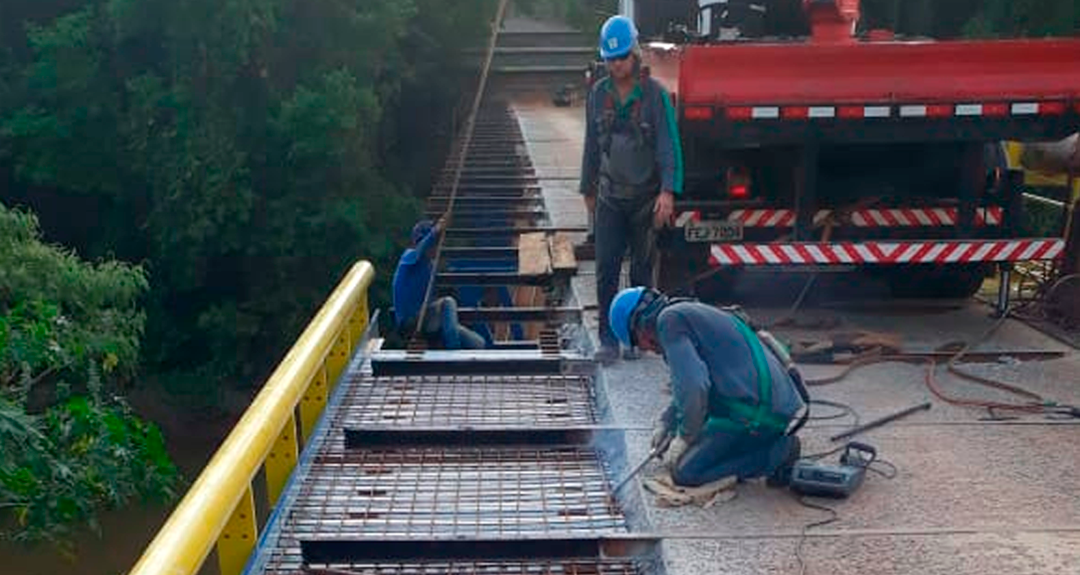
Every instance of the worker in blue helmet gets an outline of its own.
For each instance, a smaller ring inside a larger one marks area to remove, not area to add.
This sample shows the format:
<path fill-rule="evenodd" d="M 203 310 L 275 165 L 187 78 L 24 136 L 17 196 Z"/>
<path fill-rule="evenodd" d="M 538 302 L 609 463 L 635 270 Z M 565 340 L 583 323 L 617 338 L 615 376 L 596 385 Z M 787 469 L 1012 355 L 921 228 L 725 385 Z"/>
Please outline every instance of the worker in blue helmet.
<path fill-rule="evenodd" d="M 432 259 L 438 238 L 446 226 L 446 215 L 437 221 L 423 220 L 415 224 L 410 235 L 412 246 L 403 253 L 399 260 L 393 279 L 394 320 L 397 330 L 406 340 L 415 333 L 433 273 Z M 481 349 L 487 346 L 483 337 L 459 323 L 456 302 L 452 297 L 445 296 L 432 299 L 423 315 L 423 327 L 419 332 L 429 343 L 447 349 Z"/>
<path fill-rule="evenodd" d="M 675 113 L 669 94 L 660 84 L 643 72 L 637 32 L 632 20 L 617 15 L 606 21 L 600 32 L 599 52 L 609 75 L 594 84 L 586 103 L 586 129 L 580 186 L 594 231 L 597 274 L 597 294 L 601 312 L 599 336 L 601 346 L 595 358 L 606 365 L 619 357 L 619 343 L 608 327 L 607 310 L 618 289 L 623 258 L 628 247 L 630 255 L 630 280 L 633 285 L 655 286 L 656 231 L 670 223 L 675 199 L 683 190 L 683 162 Z"/>
<path fill-rule="evenodd" d="M 661 353 L 670 369 L 672 401 L 659 418 L 653 436 L 653 448 L 672 438 L 663 458 L 676 485 L 697 487 L 732 476 L 742 479 L 766 477 L 771 485 L 786 485 L 790 480 L 791 468 L 800 455 L 800 443 L 795 434 L 807 420 L 809 396 L 785 349 L 766 332 L 753 330 L 748 317 L 736 308 L 721 309 L 692 300 L 671 300 L 654 289 L 638 287 L 621 291 L 610 306 L 610 327 L 623 344 Z"/>

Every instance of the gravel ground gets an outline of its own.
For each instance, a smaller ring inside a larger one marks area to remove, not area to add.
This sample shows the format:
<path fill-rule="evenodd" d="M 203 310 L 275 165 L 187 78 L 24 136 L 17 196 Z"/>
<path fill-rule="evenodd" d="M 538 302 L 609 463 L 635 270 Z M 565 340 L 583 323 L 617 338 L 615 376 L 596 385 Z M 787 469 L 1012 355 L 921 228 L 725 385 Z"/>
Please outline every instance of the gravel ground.
<path fill-rule="evenodd" d="M 873 475 L 852 499 L 834 504 L 838 521 L 810 531 L 803 548 L 807 573 L 943 574 L 956 575 L 995 573 L 1036 574 L 1076 573 L 1080 549 L 1080 422 L 1062 422 L 1034 416 L 1006 422 L 986 421 L 987 412 L 954 407 L 933 398 L 925 383 L 925 367 L 891 363 L 861 368 L 839 384 L 813 389 L 814 398 L 843 402 L 853 407 L 864 421 L 930 400 L 933 409 L 860 436 L 900 470 L 892 481 Z M 739 486 L 737 499 L 710 509 L 665 509 L 646 505 L 648 528 L 663 536 L 667 571 L 672 575 L 778 573 L 800 573 L 795 551 L 803 525 L 828 517 L 825 513 L 802 507 L 787 493 L 750 482 Z M 900 306 L 883 300 L 879 287 L 846 278 L 818 282 L 799 319 L 830 318 L 845 328 L 885 331 L 900 335 L 905 349 L 931 350 L 949 342 L 975 340 L 994 324 L 987 307 L 974 301 L 942 306 Z M 515 106 L 541 180 L 554 226 L 585 225 L 584 210 L 572 179 L 580 166 L 583 108 L 557 108 L 536 100 Z M 1039 362 L 1018 362 L 1005 357 L 997 363 L 966 366 L 971 372 L 1016 384 L 1061 402 L 1080 404 L 1080 354 L 1033 329 L 1010 319 L 979 350 L 1061 350 L 1065 358 Z M 600 381 L 614 423 L 626 427 L 626 457 L 631 463 L 647 453 L 648 429 L 666 400 L 660 389 L 668 374 L 660 358 L 650 355 L 633 362 L 620 362 L 602 371 Z M 745 279 L 738 298 L 752 313 L 763 318 L 778 317 L 798 294 L 802 281 L 777 282 L 765 275 Z M 803 433 L 804 453 L 830 448 L 828 437 L 851 424 L 850 418 L 812 422 Z M 962 397 L 1008 400 L 1008 396 L 978 388 L 938 369 L 937 378 L 947 392 Z M 590 261 L 583 263 L 573 286 L 580 304 L 595 310 L 595 279 Z M 804 372 L 810 379 L 836 373 L 834 366 L 804 366 Z M 825 305 L 839 293 L 860 299 L 863 305 Z M 820 332 L 777 330 L 783 335 L 813 340 Z M 596 313 L 586 313 L 585 323 L 593 340 L 596 334 Z M 635 500 L 652 501 L 636 486 Z"/>

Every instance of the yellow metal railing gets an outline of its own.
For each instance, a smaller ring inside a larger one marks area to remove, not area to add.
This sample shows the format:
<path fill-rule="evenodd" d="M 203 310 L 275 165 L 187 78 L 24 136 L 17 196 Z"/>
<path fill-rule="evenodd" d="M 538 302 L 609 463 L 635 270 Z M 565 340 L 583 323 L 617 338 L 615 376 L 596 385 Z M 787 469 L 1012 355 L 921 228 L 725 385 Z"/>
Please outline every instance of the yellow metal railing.
<path fill-rule="evenodd" d="M 1024 150 L 1024 143 L 1010 141 L 1005 143 L 1005 151 L 1009 168 L 1023 171 L 1025 184 L 1034 187 L 1052 187 L 1069 189 L 1070 183 L 1068 175 L 1063 173 L 1046 173 L 1028 169 L 1023 164 L 1021 160 Z M 1075 178 L 1072 183 L 1072 192 L 1074 199 L 1080 192 L 1080 178 Z"/>
<path fill-rule="evenodd" d="M 198 571 L 216 543 L 221 575 L 239 575 L 256 545 L 258 537 L 252 483 L 260 468 L 264 466 L 270 508 L 275 505 L 297 461 L 300 448 L 298 432 L 308 439 L 325 405 L 331 389 L 346 366 L 368 322 L 367 291 L 374 278 L 374 267 L 364 260 L 352 267 L 269 378 L 260 392 L 146 550 L 129 575 L 192 575 Z"/>

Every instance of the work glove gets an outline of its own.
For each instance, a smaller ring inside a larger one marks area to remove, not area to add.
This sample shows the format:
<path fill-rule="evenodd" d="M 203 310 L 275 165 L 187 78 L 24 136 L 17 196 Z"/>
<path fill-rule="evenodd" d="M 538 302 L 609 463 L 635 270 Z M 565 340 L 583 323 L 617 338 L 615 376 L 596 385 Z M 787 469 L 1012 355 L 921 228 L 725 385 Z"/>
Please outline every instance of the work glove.
<path fill-rule="evenodd" d="M 686 451 L 689 446 L 685 438 L 680 435 L 676 437 L 672 440 L 670 445 L 662 457 L 662 462 L 669 470 L 674 470 L 679 460 Z"/>
<path fill-rule="evenodd" d="M 650 445 L 651 449 L 656 449 L 675 435 L 675 415 L 673 406 L 669 405 L 658 417 L 653 428 L 652 437 Z"/>
<path fill-rule="evenodd" d="M 650 445 L 650 449 L 656 449 L 663 445 L 666 441 L 670 439 L 674 432 L 669 428 L 663 420 L 657 422 L 653 429 Z"/>

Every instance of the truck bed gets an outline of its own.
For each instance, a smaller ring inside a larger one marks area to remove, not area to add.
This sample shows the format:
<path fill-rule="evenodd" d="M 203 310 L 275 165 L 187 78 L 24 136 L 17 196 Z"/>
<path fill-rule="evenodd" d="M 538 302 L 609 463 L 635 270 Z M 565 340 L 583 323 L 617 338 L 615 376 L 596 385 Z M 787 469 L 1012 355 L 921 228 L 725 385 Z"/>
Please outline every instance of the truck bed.
<path fill-rule="evenodd" d="M 740 142 L 762 143 L 805 140 L 808 126 L 823 139 L 843 141 L 952 140 L 981 141 L 1064 137 L 1080 125 L 1077 102 L 1080 91 L 1080 39 L 957 42 L 877 42 L 842 44 L 784 43 L 740 43 L 694 46 L 651 45 L 645 52 L 652 74 L 677 96 L 686 130 L 707 130 L 717 137 Z"/>

